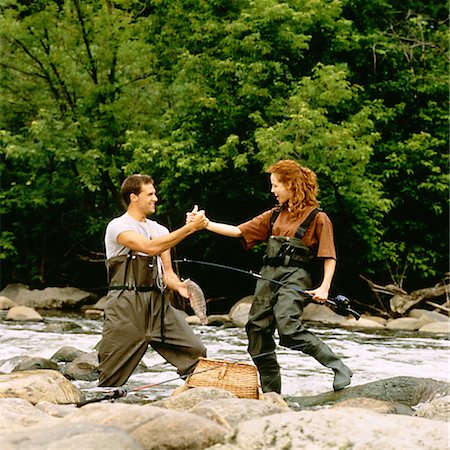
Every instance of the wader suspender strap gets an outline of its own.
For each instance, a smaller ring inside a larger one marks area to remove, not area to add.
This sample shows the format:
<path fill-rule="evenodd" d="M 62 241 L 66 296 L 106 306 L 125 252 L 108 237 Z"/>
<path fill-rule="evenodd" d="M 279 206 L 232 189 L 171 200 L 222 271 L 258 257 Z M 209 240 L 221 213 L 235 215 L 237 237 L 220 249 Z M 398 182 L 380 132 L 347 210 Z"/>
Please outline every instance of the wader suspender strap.
<path fill-rule="evenodd" d="M 299 239 L 303 238 L 304 235 L 309 226 L 314 218 L 317 214 L 319 212 L 323 210 L 319 208 L 315 208 L 309 215 L 302 224 L 301 224 L 296 232 L 295 237 L 299 238 Z"/>
<path fill-rule="evenodd" d="M 320 208 L 315 208 L 309 215 L 302 224 L 301 224 L 296 232 L 295 237 L 301 239 L 304 235 L 310 224 L 318 212 L 320 212 L 323 210 Z M 282 210 L 278 208 L 273 212 L 271 216 L 270 223 L 269 236 L 272 234 L 272 230 L 273 226 L 281 211 Z"/>

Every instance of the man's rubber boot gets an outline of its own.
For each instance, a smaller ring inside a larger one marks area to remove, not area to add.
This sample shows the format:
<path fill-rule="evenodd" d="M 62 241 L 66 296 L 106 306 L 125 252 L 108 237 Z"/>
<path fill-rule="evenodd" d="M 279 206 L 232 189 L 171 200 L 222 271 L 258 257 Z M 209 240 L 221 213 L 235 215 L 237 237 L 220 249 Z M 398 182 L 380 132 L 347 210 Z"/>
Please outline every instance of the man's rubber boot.
<path fill-rule="evenodd" d="M 281 395 L 281 375 L 279 366 L 276 361 L 271 359 L 269 360 L 255 360 L 258 369 L 262 392 L 275 392 Z"/>
<path fill-rule="evenodd" d="M 333 352 L 327 345 L 323 345 L 316 353 L 311 355 L 319 362 L 323 365 L 333 370 L 335 374 L 333 384 L 333 389 L 336 391 L 342 390 L 351 383 L 351 378 L 353 374 L 349 367 L 346 366 L 338 356 L 336 356 Z"/>

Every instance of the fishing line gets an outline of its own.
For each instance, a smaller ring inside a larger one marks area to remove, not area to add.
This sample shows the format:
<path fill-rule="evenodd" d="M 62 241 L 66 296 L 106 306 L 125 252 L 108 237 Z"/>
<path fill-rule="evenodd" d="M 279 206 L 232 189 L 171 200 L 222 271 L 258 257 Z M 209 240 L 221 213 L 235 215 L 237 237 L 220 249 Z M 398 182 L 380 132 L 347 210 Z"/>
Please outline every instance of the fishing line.
<path fill-rule="evenodd" d="M 209 266 L 233 271 L 252 276 L 258 279 L 267 281 L 292 290 L 297 292 L 312 299 L 312 295 L 301 289 L 280 281 L 265 277 L 258 273 L 248 270 L 241 269 L 236 267 L 222 264 L 184 258 L 172 261 L 175 263 L 188 263 Z M 359 320 L 361 314 L 350 306 L 350 300 L 346 297 L 340 294 L 333 298 L 328 298 L 325 303 L 329 304 L 335 308 L 337 313 L 341 315 L 346 315 L 349 313 L 354 316 L 356 320 Z"/>

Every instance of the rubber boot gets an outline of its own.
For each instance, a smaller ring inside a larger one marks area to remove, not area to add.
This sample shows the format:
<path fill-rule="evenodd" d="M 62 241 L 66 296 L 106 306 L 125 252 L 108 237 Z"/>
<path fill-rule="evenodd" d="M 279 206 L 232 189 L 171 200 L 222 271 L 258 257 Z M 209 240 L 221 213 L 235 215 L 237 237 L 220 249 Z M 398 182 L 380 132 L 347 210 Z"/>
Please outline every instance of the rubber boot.
<path fill-rule="evenodd" d="M 338 356 L 334 354 L 332 350 L 325 344 L 321 346 L 317 352 L 311 355 L 319 362 L 326 367 L 331 368 L 334 372 L 333 390 L 337 391 L 342 390 L 351 383 L 351 378 L 353 374 L 349 367 L 346 366 Z"/>
<path fill-rule="evenodd" d="M 281 395 L 281 375 L 279 366 L 276 360 L 270 359 L 255 359 L 254 361 L 258 369 L 262 392 L 275 392 Z"/>

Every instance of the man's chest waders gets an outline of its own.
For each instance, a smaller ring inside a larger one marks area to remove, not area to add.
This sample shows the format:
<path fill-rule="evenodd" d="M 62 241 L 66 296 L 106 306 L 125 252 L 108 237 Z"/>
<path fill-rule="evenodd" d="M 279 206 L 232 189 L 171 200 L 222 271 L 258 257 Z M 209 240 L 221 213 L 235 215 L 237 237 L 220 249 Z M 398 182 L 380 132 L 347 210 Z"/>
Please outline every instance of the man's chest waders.
<path fill-rule="evenodd" d="M 321 210 L 315 209 L 300 226 L 296 233 L 295 237 L 277 236 L 269 236 L 261 274 L 265 279 L 258 280 L 255 290 L 254 298 L 246 327 L 249 342 L 248 349 L 259 371 L 261 386 L 264 393 L 272 391 L 281 393 L 281 374 L 275 351 L 276 345 L 273 336 L 276 328 L 278 331 L 280 345 L 303 352 L 312 356 L 324 365 L 342 372 L 344 366 L 340 360 L 325 343 L 305 328 L 302 322 L 303 309 L 309 300 L 306 296 L 302 296 L 298 291 L 311 289 L 311 281 L 309 265 L 316 255 L 301 239 L 315 216 Z M 335 387 L 342 389 L 341 385 L 350 383 L 350 375 L 335 377 Z M 279 281 L 283 286 L 273 283 L 267 279 Z M 271 226 L 277 219 L 272 217 Z"/>
<path fill-rule="evenodd" d="M 169 297 L 170 293 L 159 289 L 156 284 L 158 271 L 155 257 L 137 255 L 131 252 L 127 255 L 110 258 L 106 263 L 109 289 L 104 313 L 105 315 L 102 339 L 99 346 L 99 386 L 119 386 L 125 383 L 144 355 L 150 344 L 164 359 L 176 367 L 180 376 L 190 373 L 198 362 L 198 358 L 206 356 L 206 350 L 180 312 L 171 306 Z"/>

